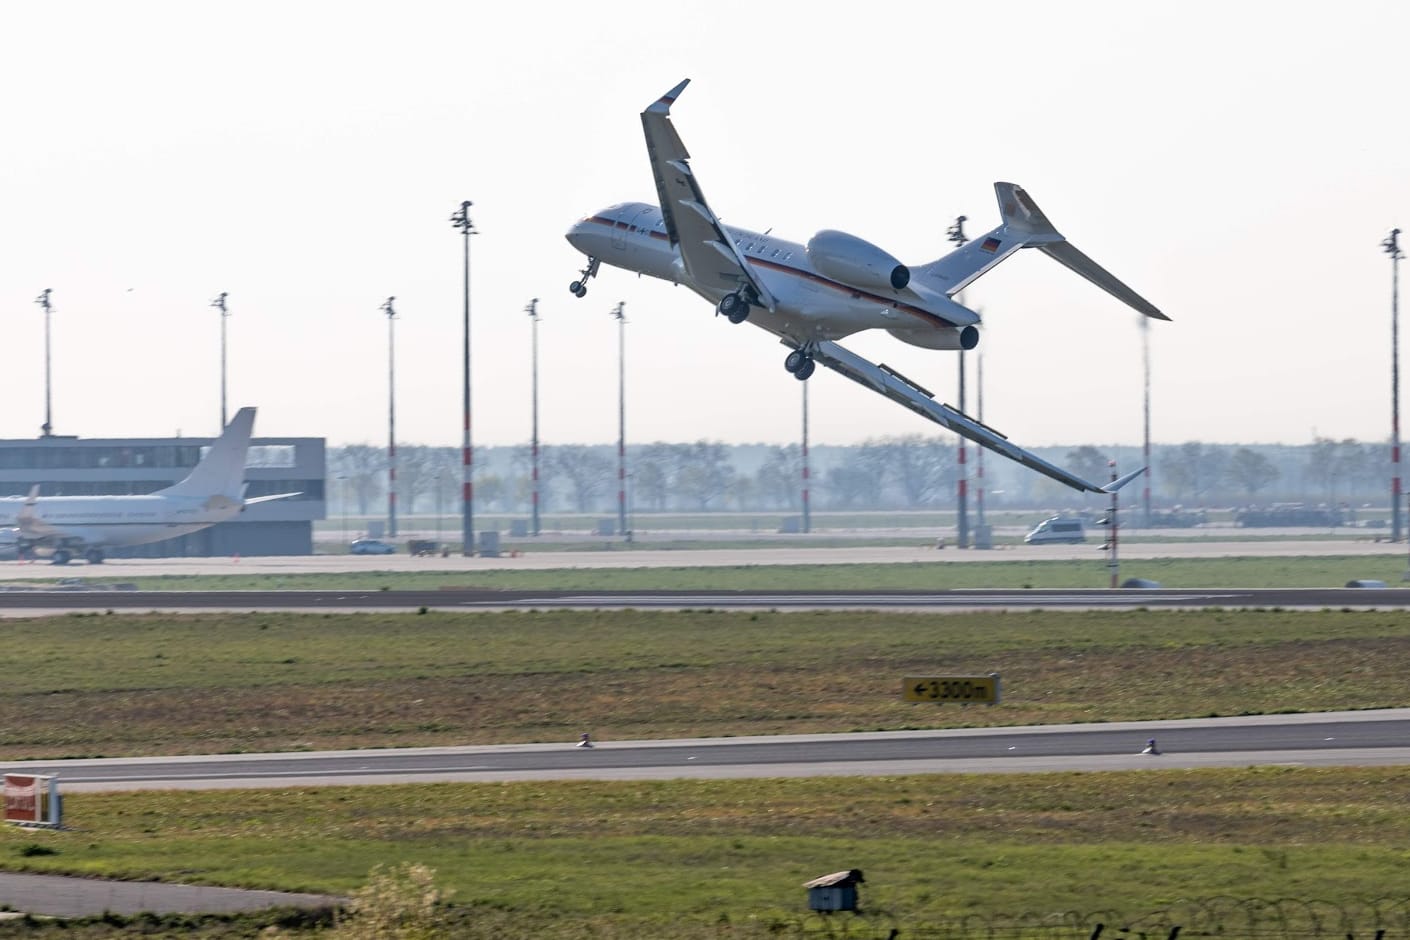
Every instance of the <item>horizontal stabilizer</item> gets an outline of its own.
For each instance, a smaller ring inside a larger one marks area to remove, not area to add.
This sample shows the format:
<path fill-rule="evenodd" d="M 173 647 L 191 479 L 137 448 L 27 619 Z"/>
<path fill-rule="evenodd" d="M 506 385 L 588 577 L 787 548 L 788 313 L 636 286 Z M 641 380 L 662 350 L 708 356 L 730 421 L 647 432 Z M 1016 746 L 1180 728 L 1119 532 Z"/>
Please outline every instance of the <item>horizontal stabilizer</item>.
<path fill-rule="evenodd" d="M 1169 317 L 1070 243 L 1066 241 L 1036 245 L 1041 251 L 1146 316 L 1169 321 Z"/>
<path fill-rule="evenodd" d="M 1137 478 L 1144 474 L 1148 468 L 1143 466 L 1137 470 L 1133 471 L 1102 487 L 1101 491 L 1107 493 L 1115 493 Z"/>

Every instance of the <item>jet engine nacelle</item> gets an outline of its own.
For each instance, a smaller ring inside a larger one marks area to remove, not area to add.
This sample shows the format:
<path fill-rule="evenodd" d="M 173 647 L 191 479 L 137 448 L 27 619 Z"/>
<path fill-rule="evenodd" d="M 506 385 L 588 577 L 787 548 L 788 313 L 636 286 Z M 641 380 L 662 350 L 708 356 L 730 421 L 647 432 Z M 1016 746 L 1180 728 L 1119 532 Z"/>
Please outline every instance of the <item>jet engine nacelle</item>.
<path fill-rule="evenodd" d="M 878 247 L 858 237 L 836 230 L 823 230 L 812 237 L 806 247 L 809 261 L 819 273 L 853 287 L 901 290 L 909 284 L 910 270 L 892 256 Z"/>
<path fill-rule="evenodd" d="M 972 324 L 962 328 L 944 327 L 913 329 L 893 329 L 887 331 L 894 337 L 912 345 L 934 350 L 970 350 L 976 347 L 979 341 L 979 331 Z"/>

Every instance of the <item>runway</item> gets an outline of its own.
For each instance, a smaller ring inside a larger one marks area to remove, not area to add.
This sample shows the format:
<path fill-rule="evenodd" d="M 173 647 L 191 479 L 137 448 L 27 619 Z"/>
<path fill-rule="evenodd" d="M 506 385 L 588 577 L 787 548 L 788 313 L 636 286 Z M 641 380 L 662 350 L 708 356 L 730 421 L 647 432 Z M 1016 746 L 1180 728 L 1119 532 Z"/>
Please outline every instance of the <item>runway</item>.
<path fill-rule="evenodd" d="M 1099 589 L 991 590 L 967 589 L 935 592 L 719 591 L 506 591 L 471 589 L 448 590 L 206 591 L 0 591 L 0 616 L 40 616 L 83 610 L 194 612 L 198 611 L 307 610 L 330 612 L 443 610 L 448 611 L 486 611 L 548 609 L 599 609 L 868 610 L 927 612 L 1047 608 L 1092 609 L 1176 608 L 1399 609 L 1410 607 L 1410 590 L 1388 588 L 1249 589 Z"/>
<path fill-rule="evenodd" d="M 1410 708 L 1375 711 L 1049 726 L 655 741 L 600 742 L 588 749 L 570 743 L 345 751 L 337 752 L 20 762 L 3 768 L 8 772 L 59 775 L 64 793 L 150 789 L 220 789 L 456 781 L 698 779 L 935 773 L 995 773 L 1280 765 L 1299 766 L 1410 764 Z M 1151 738 L 1157 741 L 1158 754 L 1140 753 Z"/>

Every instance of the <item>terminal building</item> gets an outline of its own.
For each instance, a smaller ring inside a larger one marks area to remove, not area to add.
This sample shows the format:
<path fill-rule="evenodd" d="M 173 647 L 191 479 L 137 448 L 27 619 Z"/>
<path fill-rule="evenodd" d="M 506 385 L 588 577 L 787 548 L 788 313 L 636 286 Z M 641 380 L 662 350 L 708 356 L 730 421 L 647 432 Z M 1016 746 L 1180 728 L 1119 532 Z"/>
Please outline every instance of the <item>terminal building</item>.
<path fill-rule="evenodd" d="M 325 486 L 326 468 L 324 438 L 254 438 L 248 451 L 246 475 L 248 497 L 296 492 L 295 497 L 252 505 L 234 519 L 187 535 L 149 544 L 110 548 L 108 557 L 191 557 L 245 555 L 307 555 L 313 553 L 313 524 L 326 516 Z M 21 440 L 0 440 L 0 496 L 26 496 L 36 483 L 42 496 L 140 495 L 155 492 L 183 479 L 197 463 L 214 438 L 88 439 L 58 436 Z"/>

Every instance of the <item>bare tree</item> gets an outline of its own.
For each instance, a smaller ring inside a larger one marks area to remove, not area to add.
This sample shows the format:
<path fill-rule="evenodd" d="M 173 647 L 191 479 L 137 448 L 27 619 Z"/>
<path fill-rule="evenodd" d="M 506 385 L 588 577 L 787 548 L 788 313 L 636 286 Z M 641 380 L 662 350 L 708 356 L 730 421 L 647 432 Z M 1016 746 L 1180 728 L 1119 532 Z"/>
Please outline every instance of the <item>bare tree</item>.
<path fill-rule="evenodd" d="M 590 512 L 597 506 L 596 501 L 608 490 L 615 478 L 615 462 L 605 453 L 605 448 L 586 445 L 554 445 L 543 448 L 541 458 L 544 469 L 556 479 L 562 479 L 566 484 L 578 512 Z"/>
<path fill-rule="evenodd" d="M 386 453 L 383 449 L 369 444 L 355 444 L 342 447 L 335 452 L 332 463 L 338 475 L 345 477 L 352 488 L 357 504 L 359 514 L 366 515 L 373 500 L 384 492 L 383 479 L 387 469 Z"/>
<path fill-rule="evenodd" d="M 699 509 L 704 510 L 711 508 L 711 503 L 729 491 L 736 477 L 726 446 L 720 442 L 698 441 L 688 446 L 688 455 L 676 478 L 676 489 Z"/>
<path fill-rule="evenodd" d="M 756 474 L 756 493 L 772 508 L 790 508 L 801 502 L 802 472 L 802 454 L 800 445 L 792 444 L 770 448 L 764 463 Z"/>
<path fill-rule="evenodd" d="M 1267 456 L 1247 447 L 1239 447 L 1231 456 L 1227 470 L 1227 475 L 1233 484 L 1241 490 L 1250 502 L 1255 501 L 1260 490 L 1270 485 L 1280 477 L 1281 473 Z"/>

